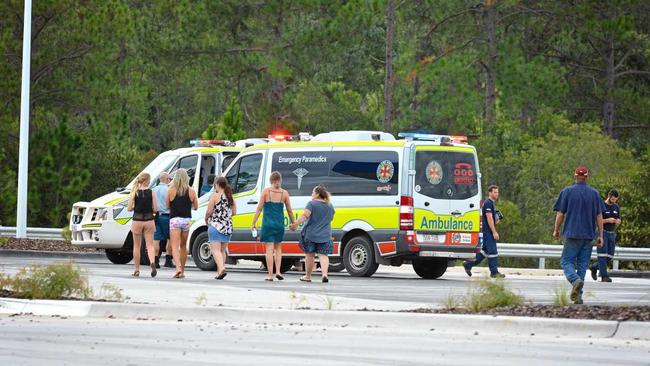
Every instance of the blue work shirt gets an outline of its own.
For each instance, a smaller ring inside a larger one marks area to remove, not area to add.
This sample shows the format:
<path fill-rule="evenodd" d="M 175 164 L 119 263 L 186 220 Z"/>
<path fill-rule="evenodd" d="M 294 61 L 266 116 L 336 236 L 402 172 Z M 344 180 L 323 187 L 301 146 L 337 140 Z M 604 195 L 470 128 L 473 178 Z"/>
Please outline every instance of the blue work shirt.
<path fill-rule="evenodd" d="M 156 200 L 160 214 L 169 214 L 169 209 L 166 205 L 166 199 L 167 193 L 169 188 L 167 184 L 160 183 L 153 189 L 154 195 L 155 193 Z"/>
<path fill-rule="evenodd" d="M 482 211 L 482 221 L 483 219 L 482 230 L 484 237 L 493 238 L 492 230 L 489 226 L 487 218 L 488 214 L 492 216 L 495 227 L 496 227 L 497 218 L 496 209 L 493 201 L 489 197 L 483 202 Z"/>
<path fill-rule="evenodd" d="M 614 204 L 610 205 L 605 202 L 604 203 L 603 219 L 613 218 L 620 219 L 620 209 L 618 205 Z M 612 223 L 606 223 L 602 226 L 604 226 L 604 230 L 612 232 L 616 230 L 616 224 Z"/>
<path fill-rule="evenodd" d="M 564 238 L 572 239 L 593 240 L 597 238 L 597 231 L 596 216 L 603 213 L 603 203 L 597 190 L 591 187 L 584 182 L 578 182 L 575 184 L 564 188 L 560 194 L 552 210 L 565 214 L 564 225 L 562 234 Z"/>

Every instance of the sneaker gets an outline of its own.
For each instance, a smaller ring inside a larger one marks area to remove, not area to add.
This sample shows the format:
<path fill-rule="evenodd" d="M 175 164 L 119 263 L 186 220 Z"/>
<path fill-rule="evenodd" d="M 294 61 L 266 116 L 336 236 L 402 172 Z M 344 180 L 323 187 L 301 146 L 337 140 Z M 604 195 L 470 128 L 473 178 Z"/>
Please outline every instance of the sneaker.
<path fill-rule="evenodd" d="M 574 304 L 581 305 L 583 304 L 583 300 L 580 296 L 578 299 L 574 301 Z"/>
<path fill-rule="evenodd" d="M 582 303 L 581 294 L 584 284 L 583 280 L 577 279 L 573 284 L 572 290 L 570 296 L 571 301 L 575 302 L 573 303 L 578 303 L 579 300 L 581 304 Z"/>
<path fill-rule="evenodd" d="M 601 282 L 612 282 L 612 279 L 609 277 L 602 277 L 601 280 Z"/>
<path fill-rule="evenodd" d="M 598 271 L 597 267 L 592 267 L 594 266 L 590 267 L 591 275 L 592 279 L 595 281 L 597 281 L 597 271 Z"/>
<path fill-rule="evenodd" d="M 491 278 L 505 278 L 505 275 L 499 272 L 497 272 L 495 273 L 490 275 Z"/>
<path fill-rule="evenodd" d="M 465 270 L 465 273 L 470 277 L 472 276 L 471 267 L 468 267 L 468 263 L 464 261 L 463 266 Z"/>

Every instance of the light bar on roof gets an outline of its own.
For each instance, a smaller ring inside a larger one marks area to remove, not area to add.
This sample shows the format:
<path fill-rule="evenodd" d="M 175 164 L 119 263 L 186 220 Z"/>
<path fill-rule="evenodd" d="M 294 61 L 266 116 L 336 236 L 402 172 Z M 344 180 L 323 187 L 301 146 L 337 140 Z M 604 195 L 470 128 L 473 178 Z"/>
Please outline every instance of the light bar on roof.
<path fill-rule="evenodd" d="M 404 138 L 408 140 L 425 141 L 431 141 L 435 143 L 442 144 L 456 143 L 461 144 L 467 144 L 467 136 L 455 136 L 443 135 L 420 133 L 416 133 L 404 132 L 398 134 L 398 137 Z"/>
<path fill-rule="evenodd" d="M 225 146 L 230 145 L 230 141 L 226 140 L 218 140 L 198 139 L 193 139 L 195 140 L 190 140 L 190 145 L 195 146 Z"/>

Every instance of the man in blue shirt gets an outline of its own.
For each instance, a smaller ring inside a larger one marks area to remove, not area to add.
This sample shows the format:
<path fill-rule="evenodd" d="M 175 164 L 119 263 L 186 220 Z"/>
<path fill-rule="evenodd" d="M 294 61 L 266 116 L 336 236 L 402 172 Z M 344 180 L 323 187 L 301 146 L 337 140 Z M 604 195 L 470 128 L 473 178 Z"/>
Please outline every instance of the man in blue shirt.
<path fill-rule="evenodd" d="M 170 241 L 169 216 L 169 209 L 166 205 L 166 197 L 168 190 L 168 186 L 170 182 L 169 174 L 166 172 L 161 172 L 159 175 L 159 183 L 153 190 L 159 210 L 158 216 L 155 222 L 154 245 L 157 251 L 156 260 L 156 267 L 159 268 L 158 259 L 159 261 L 161 251 L 160 244 L 161 241 L 166 241 L 166 250 L 165 267 L 174 267 L 172 261 Z"/>
<path fill-rule="evenodd" d="M 463 266 L 468 276 L 472 276 L 471 268 L 481 263 L 484 258 L 488 257 L 488 264 L 491 278 L 503 278 L 506 276 L 498 272 L 498 259 L 497 242 L 500 238 L 495 226 L 500 220 L 499 212 L 496 210 L 495 203 L 498 199 L 499 195 L 498 185 L 490 185 L 488 188 L 488 197 L 484 202 L 482 208 L 482 244 L 481 251 L 476 256 L 476 261 L 464 262 Z"/>
<path fill-rule="evenodd" d="M 615 253 L 616 235 L 616 227 L 621 223 L 620 210 L 618 203 L 619 199 L 619 193 L 615 190 L 610 190 L 604 203 L 603 222 L 603 232 L 604 246 L 597 248 L 597 253 L 598 259 L 590 267 L 592 277 L 595 282 L 597 279 L 597 273 L 600 269 L 601 282 L 612 282 L 607 269 L 608 263 L 612 261 Z"/>
<path fill-rule="evenodd" d="M 574 179 L 576 183 L 563 189 L 554 206 L 556 216 L 553 235 L 554 239 L 558 240 L 560 236 L 559 229 L 564 221 L 562 235 L 564 239 L 564 245 L 561 257 L 561 264 L 566 278 L 572 284 L 571 299 L 575 304 L 583 304 L 582 292 L 586 272 L 591 256 L 594 238 L 598 247 L 603 246 L 603 221 L 602 217 L 603 207 L 598 191 L 586 184 L 589 174 L 587 167 L 581 166 L 575 169 Z"/>

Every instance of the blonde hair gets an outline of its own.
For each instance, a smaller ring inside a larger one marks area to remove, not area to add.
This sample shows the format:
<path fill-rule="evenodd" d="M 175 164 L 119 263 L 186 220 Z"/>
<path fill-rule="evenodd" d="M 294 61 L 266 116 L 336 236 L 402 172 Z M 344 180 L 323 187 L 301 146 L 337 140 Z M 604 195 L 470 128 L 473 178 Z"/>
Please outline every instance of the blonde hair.
<path fill-rule="evenodd" d="M 145 172 L 141 172 L 136 178 L 133 186 L 131 190 L 129 199 L 134 200 L 137 193 L 141 185 L 145 183 L 150 182 L 151 178 L 150 174 Z"/>
<path fill-rule="evenodd" d="M 181 168 L 175 172 L 174 177 L 172 181 L 172 187 L 176 189 L 176 194 L 179 196 L 184 196 L 189 189 L 189 177 L 186 170 Z"/>

